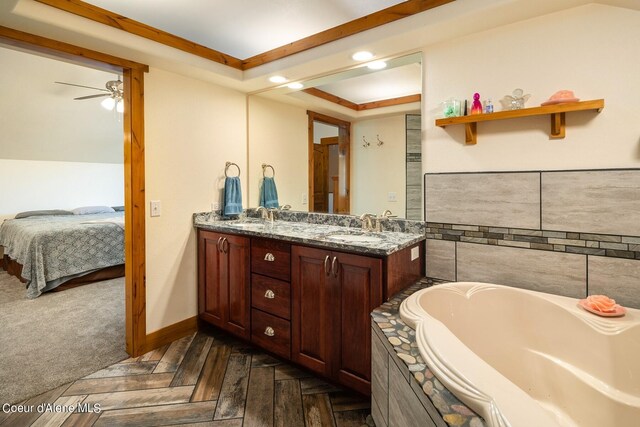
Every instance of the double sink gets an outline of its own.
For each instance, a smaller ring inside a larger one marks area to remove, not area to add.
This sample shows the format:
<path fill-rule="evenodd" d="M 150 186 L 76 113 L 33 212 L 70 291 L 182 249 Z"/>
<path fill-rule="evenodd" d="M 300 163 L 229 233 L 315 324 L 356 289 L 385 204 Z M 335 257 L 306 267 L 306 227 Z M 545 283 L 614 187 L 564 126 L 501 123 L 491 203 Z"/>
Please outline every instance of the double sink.
<path fill-rule="evenodd" d="M 320 240 L 362 244 L 365 243 L 379 243 L 387 238 L 383 233 L 376 233 L 358 229 L 348 228 L 344 230 L 336 231 L 332 231 L 316 236 Z M 267 231 L 280 232 L 285 231 L 292 232 L 305 230 L 309 230 L 310 224 L 299 224 L 291 222 L 283 221 L 266 222 L 262 221 L 243 220 L 241 221 L 231 221 L 227 222 L 228 226 L 242 230 L 251 231 Z"/>

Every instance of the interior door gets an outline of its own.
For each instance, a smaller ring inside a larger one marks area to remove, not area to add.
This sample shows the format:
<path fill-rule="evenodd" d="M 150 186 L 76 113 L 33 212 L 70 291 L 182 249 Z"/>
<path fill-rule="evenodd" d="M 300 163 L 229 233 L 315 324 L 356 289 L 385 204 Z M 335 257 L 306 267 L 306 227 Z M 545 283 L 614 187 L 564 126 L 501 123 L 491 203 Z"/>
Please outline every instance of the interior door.
<path fill-rule="evenodd" d="M 313 153 L 314 187 L 313 204 L 313 212 L 328 212 L 328 197 L 329 189 L 327 189 L 329 157 L 329 146 L 326 145 L 314 144 Z"/>
<path fill-rule="evenodd" d="M 334 200 L 337 200 L 336 206 L 338 207 L 336 212 L 339 214 L 350 214 L 350 126 L 343 124 L 339 125 L 338 159 L 339 163 L 338 164 L 339 173 L 338 178 L 338 192 L 337 197 L 334 193 Z"/>

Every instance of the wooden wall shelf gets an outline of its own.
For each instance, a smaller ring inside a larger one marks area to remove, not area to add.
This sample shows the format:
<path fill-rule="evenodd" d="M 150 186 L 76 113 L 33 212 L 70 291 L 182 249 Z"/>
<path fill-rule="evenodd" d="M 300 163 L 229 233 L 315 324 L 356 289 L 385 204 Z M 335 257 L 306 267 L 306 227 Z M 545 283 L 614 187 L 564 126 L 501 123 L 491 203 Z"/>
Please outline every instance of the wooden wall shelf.
<path fill-rule="evenodd" d="M 466 144 L 477 144 L 477 122 L 511 119 L 532 116 L 549 115 L 551 120 L 550 139 L 561 139 L 565 137 L 565 113 L 574 111 L 595 110 L 599 113 L 604 107 L 604 99 L 595 100 L 551 105 L 515 110 L 509 110 L 492 113 L 472 115 L 439 119 L 435 121 L 436 126 L 445 127 L 450 125 L 465 124 L 465 140 Z"/>

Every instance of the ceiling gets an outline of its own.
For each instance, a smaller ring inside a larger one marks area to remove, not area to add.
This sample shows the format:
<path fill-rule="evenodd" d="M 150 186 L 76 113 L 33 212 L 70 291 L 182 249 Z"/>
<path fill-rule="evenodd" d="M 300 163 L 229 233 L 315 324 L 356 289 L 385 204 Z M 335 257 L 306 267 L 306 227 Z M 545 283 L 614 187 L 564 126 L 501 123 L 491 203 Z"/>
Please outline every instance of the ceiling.
<path fill-rule="evenodd" d="M 131 0 L 127 1 L 101 0 L 85 0 L 85 2 L 99 7 L 210 48 L 238 58 L 247 58 L 265 52 L 362 17 L 403 2 L 403 0 L 245 0 L 238 1 L 218 0 Z"/>
<path fill-rule="evenodd" d="M 120 57 L 250 94 L 273 92 L 279 85 L 269 82 L 268 77 L 279 74 L 292 81 L 309 82 L 323 76 L 351 70 L 362 65 L 352 60 L 350 55 L 359 50 L 368 50 L 374 53 L 376 59 L 389 59 L 417 52 L 427 52 L 430 46 L 511 24 L 522 22 L 534 17 L 594 2 L 640 10 L 640 1 L 636 0 L 438 0 L 322 0 L 244 0 L 240 1 L 202 0 L 91 0 L 22 0 L 1 0 L 0 5 L 0 25 Z M 201 47 L 224 56 L 226 50 L 242 57 L 290 40 L 294 41 L 268 52 L 263 52 L 250 68 L 244 66 L 250 59 L 235 59 L 241 66 L 235 67 L 168 43 L 166 38 L 155 38 L 128 31 L 133 22 L 114 13 L 118 12 L 150 26 L 145 28 L 149 33 L 161 33 L 151 27 L 158 26 L 171 40 L 171 33 L 179 33 L 186 45 L 191 38 L 214 48 Z M 321 42 L 309 45 L 305 35 L 316 32 L 311 38 L 318 40 L 317 31 L 332 25 L 331 37 L 320 37 Z M 282 98 L 293 98 L 307 106 L 312 95 L 301 93 Z M 103 8 L 114 12 L 105 12 L 99 19 L 86 8 Z M 334 24 L 349 21 L 351 32 L 336 35 L 344 28 Z M 355 116 L 364 118 L 373 111 L 357 111 Z M 387 21 L 376 22 L 381 13 Z M 363 25 L 363 21 L 385 25 Z"/>
<path fill-rule="evenodd" d="M 124 1 L 102 0 L 83 0 L 90 4 L 171 34 L 237 58 L 248 58 L 292 43 L 334 27 L 347 23 L 403 2 L 403 0 L 274 0 L 269 1 L 259 0 L 228 1 L 222 0 L 140 0 Z M 325 85 L 312 85 L 332 95 L 356 104 L 360 104 L 412 95 L 421 94 L 421 69 L 419 63 L 383 70 L 345 79 L 337 79 Z"/>

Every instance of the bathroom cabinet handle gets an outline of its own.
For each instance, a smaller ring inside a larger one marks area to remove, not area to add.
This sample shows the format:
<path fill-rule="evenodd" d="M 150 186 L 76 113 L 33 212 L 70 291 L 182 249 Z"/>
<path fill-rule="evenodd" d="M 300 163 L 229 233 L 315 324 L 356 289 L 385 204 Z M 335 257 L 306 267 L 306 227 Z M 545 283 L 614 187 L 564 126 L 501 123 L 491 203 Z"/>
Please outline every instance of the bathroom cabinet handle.
<path fill-rule="evenodd" d="M 329 260 L 330 258 L 328 254 L 325 258 L 324 262 L 324 266 L 325 274 L 328 275 L 329 275 L 330 271 L 329 266 Z"/>
<path fill-rule="evenodd" d="M 224 237 L 219 237 L 218 241 L 217 242 L 217 248 L 219 252 L 222 252 L 221 243 L 221 242 L 223 238 Z"/>
<path fill-rule="evenodd" d="M 331 271 L 334 277 L 337 277 L 339 269 L 339 263 L 337 259 L 337 257 L 334 257 L 332 261 L 331 267 Z"/>
<path fill-rule="evenodd" d="M 222 249 L 223 253 L 228 253 L 229 243 L 226 237 L 224 237 L 222 243 Z"/>
<path fill-rule="evenodd" d="M 274 299 L 275 297 L 275 293 L 271 290 L 270 289 L 266 291 L 264 297 L 270 299 Z"/>
<path fill-rule="evenodd" d="M 273 337 L 275 334 L 275 332 L 273 328 L 269 326 L 265 328 L 264 334 L 270 337 Z"/>
<path fill-rule="evenodd" d="M 275 260 L 275 256 L 271 253 L 266 253 L 265 257 L 264 258 L 265 261 L 274 262 Z"/>

